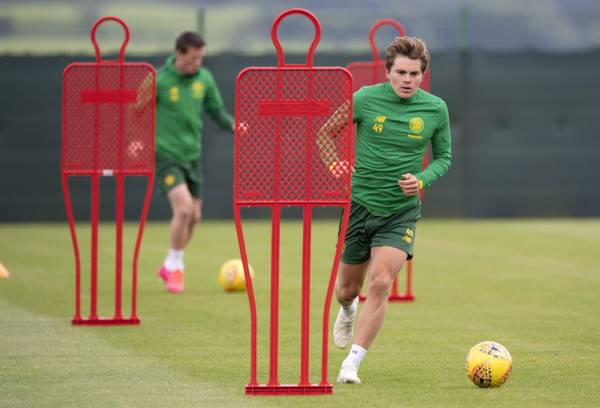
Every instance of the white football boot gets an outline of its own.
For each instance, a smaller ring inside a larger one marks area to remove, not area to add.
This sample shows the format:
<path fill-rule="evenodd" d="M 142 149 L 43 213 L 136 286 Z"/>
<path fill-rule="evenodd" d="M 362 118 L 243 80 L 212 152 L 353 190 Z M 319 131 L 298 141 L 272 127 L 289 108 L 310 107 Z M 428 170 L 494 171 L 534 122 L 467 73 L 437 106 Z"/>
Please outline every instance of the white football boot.
<path fill-rule="evenodd" d="M 357 374 L 358 370 L 356 366 L 351 362 L 343 360 L 339 373 L 337 377 L 337 383 L 344 384 L 361 384 L 361 381 Z"/>

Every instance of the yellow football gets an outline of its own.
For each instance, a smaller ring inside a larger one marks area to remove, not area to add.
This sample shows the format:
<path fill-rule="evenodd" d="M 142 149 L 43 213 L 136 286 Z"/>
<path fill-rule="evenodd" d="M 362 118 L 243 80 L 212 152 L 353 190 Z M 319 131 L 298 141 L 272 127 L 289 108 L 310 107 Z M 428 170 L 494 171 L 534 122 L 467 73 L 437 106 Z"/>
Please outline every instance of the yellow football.
<path fill-rule="evenodd" d="M 512 371 L 512 358 L 509 352 L 505 347 L 498 343 L 493 341 L 486 341 L 477 344 L 470 349 L 466 359 L 466 368 L 468 376 L 474 384 L 482 388 L 493 387 L 498 387 L 505 383 Z"/>
<path fill-rule="evenodd" d="M 242 261 L 239 259 L 233 259 L 225 262 L 221 267 L 219 273 L 219 284 L 224 290 L 229 292 L 236 291 L 244 291 L 246 287 L 245 284 L 245 276 Z M 248 264 L 250 275 L 253 279 L 254 276 L 254 269 Z"/>

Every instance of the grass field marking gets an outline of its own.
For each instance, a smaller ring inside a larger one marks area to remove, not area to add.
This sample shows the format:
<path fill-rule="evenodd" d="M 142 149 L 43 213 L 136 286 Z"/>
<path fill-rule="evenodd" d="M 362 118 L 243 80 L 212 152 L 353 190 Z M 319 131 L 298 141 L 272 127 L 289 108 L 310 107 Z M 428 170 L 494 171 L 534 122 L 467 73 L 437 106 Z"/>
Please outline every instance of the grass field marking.
<path fill-rule="evenodd" d="M 0 371 L 0 407 L 32 407 L 36 406 L 89 407 L 109 406 L 114 407 L 188 407 L 193 406 L 218 407 L 260 406 L 259 401 L 246 398 L 241 392 L 233 392 L 175 371 L 161 361 L 111 346 L 100 339 L 105 328 L 91 328 L 71 327 L 66 319 L 54 318 L 38 315 L 17 307 L 0 299 Z M 138 328 L 121 328 L 125 337 L 128 331 Z"/>

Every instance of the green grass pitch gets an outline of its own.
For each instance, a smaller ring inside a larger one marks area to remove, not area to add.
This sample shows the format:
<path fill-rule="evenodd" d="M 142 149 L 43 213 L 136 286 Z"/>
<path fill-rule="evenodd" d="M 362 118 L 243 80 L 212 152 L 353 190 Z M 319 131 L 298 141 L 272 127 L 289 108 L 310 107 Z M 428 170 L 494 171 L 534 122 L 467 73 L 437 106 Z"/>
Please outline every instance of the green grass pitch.
<path fill-rule="evenodd" d="M 202 222 L 186 254 L 186 292 L 181 295 L 167 294 L 154 272 L 166 253 L 168 224 L 149 223 L 141 250 L 138 311 L 143 323 L 137 327 L 72 327 L 70 322 L 74 309 L 74 260 L 67 224 L 0 224 L 0 260 L 12 274 L 9 279 L 0 279 L 0 407 L 190 407 L 268 407 L 273 406 L 328 407 L 600 407 L 600 220 L 532 220 L 452 221 L 424 219 L 418 226 L 414 279 L 415 303 L 390 305 L 385 325 L 361 366 L 361 386 L 335 385 L 332 396 L 292 397 L 246 397 L 243 391 L 249 377 L 249 308 L 245 293 L 225 294 L 217 283 L 218 268 L 225 260 L 239 257 L 233 222 Z M 280 379 L 283 384 L 298 382 L 300 339 L 300 223 L 287 221 L 282 227 Z M 318 383 L 320 356 L 320 320 L 337 227 L 336 221 L 316 221 L 313 227 L 311 357 L 311 380 Z M 259 380 L 267 380 L 268 279 L 270 223 L 250 220 L 244 224 L 251 262 L 256 271 L 255 283 L 259 310 Z M 507 384 L 498 389 L 478 389 L 467 380 L 463 362 L 469 347 L 482 340 L 496 340 L 511 351 L 515 368 Z M 114 264 L 114 227 L 107 223 L 100 230 L 101 313 L 110 315 Z M 329 379 L 333 382 L 345 353 L 330 345 Z M 130 267 L 135 226 L 125 226 L 125 271 Z M 89 228 L 78 227 L 83 260 L 89 259 Z M 332 323 L 338 308 L 334 302 L 331 312 Z"/>

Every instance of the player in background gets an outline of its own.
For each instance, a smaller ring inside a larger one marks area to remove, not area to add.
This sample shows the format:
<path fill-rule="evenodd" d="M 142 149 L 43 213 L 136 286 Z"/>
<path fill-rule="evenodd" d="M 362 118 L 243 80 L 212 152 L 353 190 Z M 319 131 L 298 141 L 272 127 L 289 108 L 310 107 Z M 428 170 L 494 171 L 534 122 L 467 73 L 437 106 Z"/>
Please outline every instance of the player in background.
<path fill-rule="evenodd" d="M 448 170 L 451 163 L 451 137 L 448 111 L 444 100 L 418 88 L 430 61 L 430 55 L 423 40 L 413 37 L 396 37 L 386 49 L 386 67 L 388 82 L 360 88 L 353 96 L 353 122 L 357 124 L 356 160 L 352 177 L 352 200 L 350 217 L 336 285 L 336 297 L 341 306 L 333 330 L 335 344 L 342 349 L 352 344 L 348 356 L 342 363 L 337 379 L 338 383 L 362 383 L 357 374 L 360 364 L 382 326 L 386 313 L 392 282 L 407 260 L 412 258 L 417 220 L 421 218 L 421 204 L 418 198 L 419 190 L 428 187 Z M 370 269 L 366 301 L 356 322 L 356 333 L 353 338 L 353 324 L 356 317 L 358 298 L 368 270 Z M 337 176 L 351 169 L 348 163 L 334 161 L 328 165 L 332 173 Z M 427 145 L 431 144 L 432 160 L 425 170 L 421 171 Z M 325 129 L 322 133 L 333 135 L 335 131 Z"/>
<path fill-rule="evenodd" d="M 175 293 L 183 292 L 184 286 L 184 251 L 192 236 L 196 225 L 201 219 L 203 188 L 203 175 L 201 159 L 202 149 L 203 125 L 200 113 L 204 110 L 221 128 L 233 131 L 233 118 L 225 109 L 221 95 L 213 77 L 209 70 L 202 66 L 205 53 L 205 41 L 194 32 L 184 32 L 177 39 L 175 45 L 175 53 L 167 58 L 165 65 L 158 70 L 156 96 L 156 175 L 157 185 L 161 193 L 166 195 L 172 210 L 168 253 L 158 272 L 159 277 L 163 279 L 168 291 Z"/>

